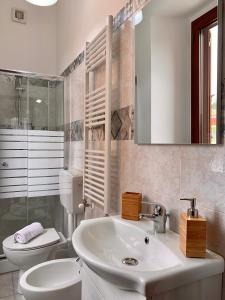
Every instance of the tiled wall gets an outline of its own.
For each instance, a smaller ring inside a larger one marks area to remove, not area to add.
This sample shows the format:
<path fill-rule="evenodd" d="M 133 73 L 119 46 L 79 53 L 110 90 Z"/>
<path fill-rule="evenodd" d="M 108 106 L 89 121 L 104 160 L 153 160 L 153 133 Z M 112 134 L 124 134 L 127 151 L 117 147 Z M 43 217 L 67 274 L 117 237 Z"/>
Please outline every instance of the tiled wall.
<path fill-rule="evenodd" d="M 119 211 L 120 205 L 120 194 L 125 191 L 142 192 L 146 201 L 156 201 L 165 205 L 170 214 L 169 220 L 170 224 L 170 228 L 177 232 L 179 231 L 179 217 L 181 212 L 186 210 L 188 204 L 182 203 L 179 199 L 182 197 L 196 197 L 200 214 L 208 219 L 208 247 L 212 250 L 220 254 L 225 258 L 225 145 L 211 146 L 159 146 L 155 145 L 143 146 L 135 145 L 132 136 L 133 132 L 132 130 L 133 122 L 130 123 L 131 133 L 130 137 L 123 139 L 124 135 L 123 131 L 119 130 L 123 116 L 127 116 L 127 107 L 132 110 L 134 93 L 133 92 L 133 34 L 128 20 L 126 24 L 119 28 L 114 35 L 113 83 L 113 104 L 112 102 L 113 111 L 117 112 L 112 114 L 112 136 L 117 140 L 112 142 L 112 155 L 113 159 L 112 166 L 112 210 Z M 82 148 L 79 148 L 80 155 L 76 154 L 76 147 L 71 146 L 73 161 L 69 166 L 75 166 L 81 156 Z M 74 109 L 79 109 L 83 100 L 80 95 L 75 101 Z M 89 213 L 89 217 L 101 216 L 102 212 L 98 207 L 94 212 Z M 76 120 L 82 119 L 80 116 Z"/>
<path fill-rule="evenodd" d="M 113 69 L 113 82 L 112 121 L 112 129 L 111 133 L 112 143 L 112 181 L 114 186 L 112 188 L 112 211 L 119 211 L 119 187 L 118 173 L 119 169 L 119 145 L 118 141 L 124 141 L 133 140 L 134 130 L 134 117 L 132 88 L 133 84 L 132 67 L 132 51 L 130 51 L 133 37 L 132 30 L 129 21 L 125 25 L 117 29 L 114 34 Z M 75 68 L 74 63 L 66 70 L 65 93 L 65 115 L 66 157 L 65 161 L 68 168 L 83 170 L 83 125 L 84 73 L 84 63 L 81 59 Z M 89 140 L 100 144 L 104 139 L 104 128 L 100 127 L 89 132 Z M 104 81 L 105 71 L 103 68 L 99 68 L 95 78 L 96 86 L 101 86 Z M 90 216 L 97 216 L 103 213 L 97 206 Z"/>
<path fill-rule="evenodd" d="M 65 101 L 64 110 L 64 121 L 66 125 L 65 128 L 65 166 L 74 169 L 83 170 L 83 119 L 84 111 L 83 107 L 84 93 L 84 67 L 83 58 L 80 60 L 69 73 L 66 77 L 64 88 L 64 97 Z"/>

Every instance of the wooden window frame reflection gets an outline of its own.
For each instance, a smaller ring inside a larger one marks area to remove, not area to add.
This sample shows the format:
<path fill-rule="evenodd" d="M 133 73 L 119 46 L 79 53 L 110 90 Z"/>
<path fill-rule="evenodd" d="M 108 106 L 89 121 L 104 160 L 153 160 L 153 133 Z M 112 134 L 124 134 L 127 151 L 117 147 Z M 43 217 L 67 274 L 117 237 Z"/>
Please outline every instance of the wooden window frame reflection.
<path fill-rule="evenodd" d="M 200 144 L 204 139 L 201 134 L 200 115 L 200 73 L 201 75 L 200 63 L 201 35 L 203 30 L 215 26 L 218 21 L 218 7 L 216 7 L 211 10 L 192 22 L 192 53 L 191 90 L 191 135 L 192 143 Z M 206 68 L 203 74 L 203 84 L 206 84 L 206 86 L 209 86 L 208 80 L 210 73 L 209 62 L 208 47 L 206 47 L 206 42 L 204 42 L 204 64 L 207 64 L 208 68 Z M 207 96 L 203 94 L 204 100 L 206 96 L 208 102 L 204 114 L 208 113 L 210 109 L 209 106 L 209 100 Z M 205 128 L 209 128 L 209 117 L 207 117 L 206 120 Z M 205 137 L 205 143 L 210 143 L 209 136 Z M 203 39 L 207 38 L 203 34 Z M 208 134 L 204 134 L 205 136 Z"/>

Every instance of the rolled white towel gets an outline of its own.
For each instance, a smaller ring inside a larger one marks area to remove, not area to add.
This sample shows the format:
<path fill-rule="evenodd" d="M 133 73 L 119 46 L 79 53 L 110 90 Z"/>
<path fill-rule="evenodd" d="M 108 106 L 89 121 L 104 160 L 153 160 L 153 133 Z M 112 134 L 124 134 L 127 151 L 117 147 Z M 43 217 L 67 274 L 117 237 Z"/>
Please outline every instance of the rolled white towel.
<path fill-rule="evenodd" d="M 27 243 L 34 238 L 38 236 L 44 232 L 44 230 L 43 226 L 39 223 L 35 222 L 37 223 L 31 223 L 33 224 L 29 225 L 18 231 L 14 234 L 14 238 L 15 242 L 22 244 L 26 244 Z"/>

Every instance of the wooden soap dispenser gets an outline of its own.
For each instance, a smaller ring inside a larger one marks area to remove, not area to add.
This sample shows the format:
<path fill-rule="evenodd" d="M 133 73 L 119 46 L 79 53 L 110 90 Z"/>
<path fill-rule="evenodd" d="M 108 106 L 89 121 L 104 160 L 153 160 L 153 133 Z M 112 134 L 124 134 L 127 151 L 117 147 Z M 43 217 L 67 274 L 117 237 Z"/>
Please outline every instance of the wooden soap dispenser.
<path fill-rule="evenodd" d="M 186 257 L 195 258 L 206 258 L 206 231 L 207 223 L 205 219 L 199 216 L 198 211 L 196 208 L 196 199 L 194 198 L 192 199 L 179 199 L 185 201 L 190 201 L 191 207 L 187 211 L 187 213 L 182 213 L 180 220 L 180 247 L 182 251 Z"/>

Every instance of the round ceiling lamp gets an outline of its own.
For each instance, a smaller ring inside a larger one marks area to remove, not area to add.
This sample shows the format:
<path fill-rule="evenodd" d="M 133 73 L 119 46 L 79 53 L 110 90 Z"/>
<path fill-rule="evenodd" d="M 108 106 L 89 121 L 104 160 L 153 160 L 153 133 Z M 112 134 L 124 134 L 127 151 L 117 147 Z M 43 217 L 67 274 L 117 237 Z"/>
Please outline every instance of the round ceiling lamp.
<path fill-rule="evenodd" d="M 41 6 L 51 6 L 57 3 L 58 0 L 25 0 L 28 2 L 34 5 Z"/>

